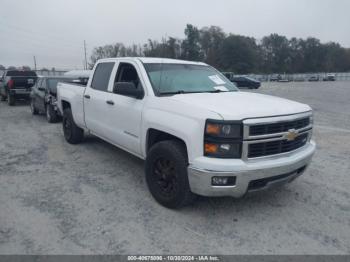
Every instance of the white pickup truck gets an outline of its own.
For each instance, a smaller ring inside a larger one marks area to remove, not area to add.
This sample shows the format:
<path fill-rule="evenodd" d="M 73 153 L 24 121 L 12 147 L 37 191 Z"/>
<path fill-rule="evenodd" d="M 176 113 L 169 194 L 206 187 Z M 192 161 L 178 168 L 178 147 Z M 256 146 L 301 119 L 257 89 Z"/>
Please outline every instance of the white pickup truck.
<path fill-rule="evenodd" d="M 313 121 L 312 109 L 307 105 L 280 98 L 253 93 L 241 92 L 217 70 L 203 63 L 157 58 L 115 58 L 98 60 L 86 87 L 74 86 L 67 83 L 60 83 L 58 87 L 58 106 L 63 115 L 63 128 L 65 139 L 73 145 L 82 141 L 85 131 L 93 134 L 145 160 L 145 168 L 146 182 L 153 197 L 164 206 L 171 208 L 177 208 L 187 204 L 197 195 L 208 196 L 225 196 L 240 197 L 249 192 L 265 189 L 291 181 L 302 174 L 310 163 L 315 150 L 315 143 L 311 140 Z"/>

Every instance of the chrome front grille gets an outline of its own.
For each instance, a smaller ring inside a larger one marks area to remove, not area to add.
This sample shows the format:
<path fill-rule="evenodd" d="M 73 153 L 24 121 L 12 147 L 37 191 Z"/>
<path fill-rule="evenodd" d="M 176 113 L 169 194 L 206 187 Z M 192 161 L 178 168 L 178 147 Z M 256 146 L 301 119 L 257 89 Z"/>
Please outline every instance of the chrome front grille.
<path fill-rule="evenodd" d="M 242 121 L 244 125 L 243 130 L 244 136 L 242 150 L 242 155 L 243 159 L 252 159 L 264 157 L 271 157 L 292 152 L 306 145 L 311 138 L 312 132 L 312 115 L 311 111 L 306 113 L 286 116 L 250 119 Z"/>
<path fill-rule="evenodd" d="M 286 132 L 291 129 L 299 129 L 304 128 L 310 125 L 310 120 L 309 116 L 304 118 L 292 121 L 285 121 L 276 123 L 272 123 L 256 125 L 251 126 L 249 131 L 249 135 L 252 136 L 260 135 L 273 134 L 282 132 Z"/>
<path fill-rule="evenodd" d="M 300 135 L 292 141 L 284 140 L 280 140 L 265 142 L 258 142 L 253 144 L 249 144 L 248 147 L 248 158 L 252 158 L 259 157 L 274 155 L 288 152 L 293 151 L 303 146 L 307 143 L 308 139 L 308 135 L 309 134 L 305 133 L 301 135 Z"/>

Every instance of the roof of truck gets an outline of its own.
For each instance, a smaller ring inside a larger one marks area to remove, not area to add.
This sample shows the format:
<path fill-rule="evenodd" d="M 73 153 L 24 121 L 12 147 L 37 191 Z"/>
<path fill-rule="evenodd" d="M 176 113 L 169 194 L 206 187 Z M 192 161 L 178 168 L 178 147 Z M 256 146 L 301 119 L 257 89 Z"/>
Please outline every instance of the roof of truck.
<path fill-rule="evenodd" d="M 179 64 L 188 64 L 203 65 L 207 65 L 207 64 L 200 62 L 190 61 L 174 59 L 165 58 L 161 58 L 143 57 L 120 57 L 116 58 L 109 58 L 99 60 L 101 61 L 115 61 L 123 59 L 129 59 L 135 61 L 140 61 L 143 63 L 160 63 Z"/>
<path fill-rule="evenodd" d="M 82 77 L 89 77 L 91 75 L 92 71 L 93 70 L 73 70 L 71 71 L 65 72 L 64 74 L 65 76 Z"/>

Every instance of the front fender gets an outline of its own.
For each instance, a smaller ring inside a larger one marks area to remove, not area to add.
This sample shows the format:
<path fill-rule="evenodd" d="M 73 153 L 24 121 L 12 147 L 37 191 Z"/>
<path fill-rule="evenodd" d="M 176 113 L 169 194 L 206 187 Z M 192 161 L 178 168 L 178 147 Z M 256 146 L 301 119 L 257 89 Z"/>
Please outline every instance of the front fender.
<path fill-rule="evenodd" d="M 147 153 L 147 135 L 149 129 L 155 129 L 167 133 L 176 137 L 184 141 L 186 145 L 188 154 L 189 164 L 194 159 L 199 156 L 203 156 L 203 148 L 205 121 L 191 117 L 190 115 L 185 115 L 179 114 L 172 112 L 154 109 L 148 109 L 144 114 L 144 123 L 142 133 L 143 135 L 141 140 L 142 146 L 141 150 L 144 157 L 146 157 Z"/>

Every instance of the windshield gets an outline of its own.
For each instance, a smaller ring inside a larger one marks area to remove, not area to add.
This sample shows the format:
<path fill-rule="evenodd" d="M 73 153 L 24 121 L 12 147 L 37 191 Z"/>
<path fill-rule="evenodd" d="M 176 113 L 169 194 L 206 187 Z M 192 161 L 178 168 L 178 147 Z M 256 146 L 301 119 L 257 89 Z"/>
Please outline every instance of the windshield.
<path fill-rule="evenodd" d="M 160 95 L 165 94 L 190 93 L 213 92 L 221 92 L 238 91 L 234 84 L 212 67 L 203 65 L 181 64 L 172 64 L 150 63 L 145 63 L 144 65 L 150 79 L 153 88 L 156 94 Z"/>

